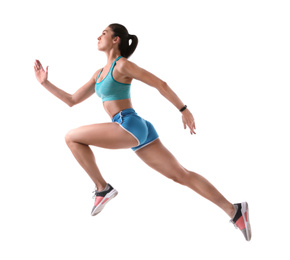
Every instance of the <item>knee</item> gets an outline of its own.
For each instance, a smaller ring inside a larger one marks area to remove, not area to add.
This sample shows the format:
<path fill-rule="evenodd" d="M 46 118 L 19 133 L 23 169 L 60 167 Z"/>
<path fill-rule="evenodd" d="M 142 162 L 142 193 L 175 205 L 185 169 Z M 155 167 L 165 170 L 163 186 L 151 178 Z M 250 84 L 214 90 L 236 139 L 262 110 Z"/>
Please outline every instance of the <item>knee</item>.
<path fill-rule="evenodd" d="M 182 167 L 177 168 L 174 175 L 172 175 L 171 179 L 175 182 L 176 182 L 182 185 L 186 185 L 188 182 L 188 174 L 187 170 Z"/>
<path fill-rule="evenodd" d="M 65 138 L 66 143 L 69 147 L 74 141 L 73 136 L 73 130 L 70 130 L 70 131 L 66 133 Z"/>

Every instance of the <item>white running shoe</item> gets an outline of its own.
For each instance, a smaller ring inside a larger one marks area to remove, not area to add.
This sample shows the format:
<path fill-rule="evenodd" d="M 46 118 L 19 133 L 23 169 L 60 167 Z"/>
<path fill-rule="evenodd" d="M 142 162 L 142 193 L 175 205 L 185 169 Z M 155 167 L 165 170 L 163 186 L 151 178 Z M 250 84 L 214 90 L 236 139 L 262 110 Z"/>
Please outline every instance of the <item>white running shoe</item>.
<path fill-rule="evenodd" d="M 94 206 L 92 210 L 91 215 L 94 216 L 101 212 L 102 210 L 108 202 L 118 194 L 117 190 L 116 190 L 109 184 L 107 184 L 107 186 L 104 191 L 99 192 L 96 190 L 94 191 L 95 195 L 94 194 L 95 199 Z"/>
<path fill-rule="evenodd" d="M 246 202 L 241 202 L 243 203 L 235 204 L 234 205 L 236 209 L 236 213 L 233 219 L 229 221 L 233 223 L 235 227 L 240 229 L 244 236 L 247 241 L 250 241 L 252 236 L 251 227 L 249 217 L 249 212 L 248 203 Z"/>

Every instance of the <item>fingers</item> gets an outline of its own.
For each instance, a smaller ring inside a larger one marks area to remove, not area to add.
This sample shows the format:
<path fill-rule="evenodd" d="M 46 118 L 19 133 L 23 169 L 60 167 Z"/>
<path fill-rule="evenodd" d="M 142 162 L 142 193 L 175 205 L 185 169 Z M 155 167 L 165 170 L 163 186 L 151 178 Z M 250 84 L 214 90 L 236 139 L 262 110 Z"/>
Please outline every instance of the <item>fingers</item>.
<path fill-rule="evenodd" d="M 193 121 L 192 126 L 192 130 L 194 134 L 196 134 L 194 130 L 196 129 L 195 125 L 195 121 Z"/>
<path fill-rule="evenodd" d="M 196 134 L 196 132 L 194 130 L 196 129 L 195 124 L 195 120 L 194 122 L 193 120 L 191 129 L 194 134 Z"/>
<path fill-rule="evenodd" d="M 191 135 L 192 134 L 196 134 L 195 129 L 195 124 L 194 123 L 192 124 L 183 123 L 184 125 L 184 129 L 188 128 L 186 127 L 188 126 L 190 130 Z"/>
<path fill-rule="evenodd" d="M 196 134 L 195 129 L 196 129 L 194 119 L 192 122 L 187 124 L 190 130 L 191 135 L 192 134 Z M 185 125 L 184 129 L 186 129 L 186 123 L 183 124 Z"/>
<path fill-rule="evenodd" d="M 190 130 L 190 134 L 193 135 L 191 134 L 196 134 L 195 129 L 196 129 L 195 125 L 195 121 L 194 118 L 191 113 L 188 114 L 187 112 L 187 115 L 183 115 L 182 117 L 183 125 L 184 123 L 184 128 L 185 130 L 187 126 L 188 126 Z"/>
<path fill-rule="evenodd" d="M 182 123 L 184 124 L 184 129 L 186 129 L 186 123 Z"/>
<path fill-rule="evenodd" d="M 190 133 L 193 134 L 193 133 L 196 134 L 193 127 L 190 127 Z"/>
<path fill-rule="evenodd" d="M 39 64 L 37 60 L 35 60 L 34 67 L 35 71 L 36 71 L 40 69 Z"/>
<path fill-rule="evenodd" d="M 38 70 L 38 66 L 36 61 L 35 60 L 34 66 L 34 70 Z"/>
<path fill-rule="evenodd" d="M 43 70 L 43 68 L 39 60 L 35 60 L 34 67 L 35 71 L 42 70 Z"/>

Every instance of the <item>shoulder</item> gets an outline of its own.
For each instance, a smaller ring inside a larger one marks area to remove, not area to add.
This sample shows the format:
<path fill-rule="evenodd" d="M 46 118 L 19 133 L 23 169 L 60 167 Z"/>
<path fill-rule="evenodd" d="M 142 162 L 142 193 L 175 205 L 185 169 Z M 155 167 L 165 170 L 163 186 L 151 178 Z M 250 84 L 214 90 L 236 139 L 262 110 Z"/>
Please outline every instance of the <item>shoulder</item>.
<path fill-rule="evenodd" d="M 123 57 L 121 57 L 116 63 L 119 69 L 123 69 L 128 66 L 131 66 L 129 65 L 133 62 L 130 62 L 127 58 Z"/>
<path fill-rule="evenodd" d="M 138 66 L 134 63 L 130 61 L 126 58 L 123 57 L 121 58 L 117 61 L 117 64 L 116 69 L 121 73 L 126 75 L 130 74 L 138 68 Z"/>
<path fill-rule="evenodd" d="M 102 69 L 98 69 L 93 75 L 91 79 L 95 81 L 96 83 L 97 79 L 97 78 Z"/>

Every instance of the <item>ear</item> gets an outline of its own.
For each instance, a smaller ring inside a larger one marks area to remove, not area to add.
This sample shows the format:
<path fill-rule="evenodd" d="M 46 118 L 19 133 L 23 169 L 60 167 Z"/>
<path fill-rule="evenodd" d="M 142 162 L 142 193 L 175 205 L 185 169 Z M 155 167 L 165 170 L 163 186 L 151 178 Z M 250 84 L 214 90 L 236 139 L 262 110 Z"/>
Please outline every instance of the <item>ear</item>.
<path fill-rule="evenodd" d="M 114 45 L 115 43 L 119 44 L 120 40 L 120 38 L 121 37 L 117 36 L 113 38 L 113 41 Z"/>

